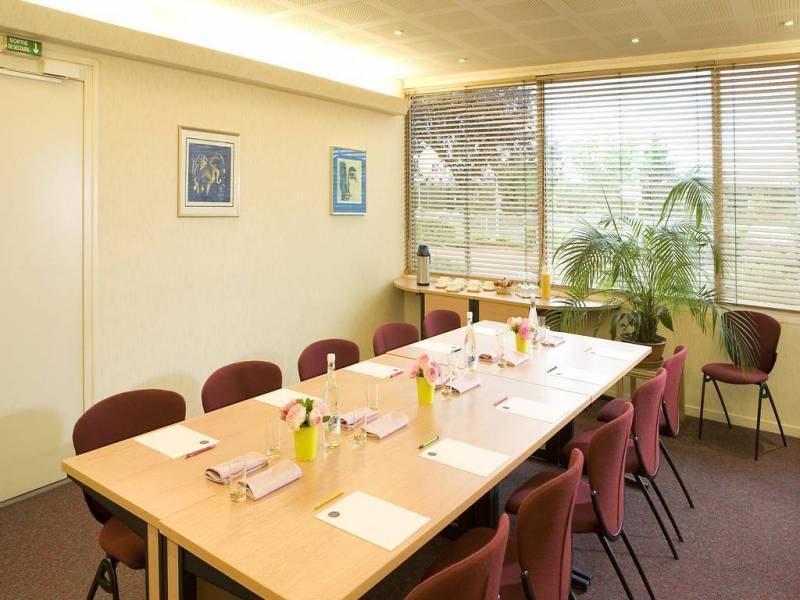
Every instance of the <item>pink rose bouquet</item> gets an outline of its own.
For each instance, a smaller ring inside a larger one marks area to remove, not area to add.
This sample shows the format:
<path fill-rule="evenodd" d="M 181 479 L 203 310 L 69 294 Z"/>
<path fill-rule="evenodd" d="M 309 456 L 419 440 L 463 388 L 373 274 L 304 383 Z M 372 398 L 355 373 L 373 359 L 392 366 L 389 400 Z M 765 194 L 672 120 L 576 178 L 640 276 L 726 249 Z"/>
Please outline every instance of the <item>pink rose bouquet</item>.
<path fill-rule="evenodd" d="M 434 386 L 441 380 L 443 373 L 441 366 L 437 363 L 431 360 L 428 354 L 423 353 L 418 358 L 415 363 L 408 371 L 409 378 L 424 377 L 430 384 Z"/>
<path fill-rule="evenodd" d="M 294 399 L 288 402 L 281 410 L 281 418 L 285 420 L 290 430 L 296 431 L 303 427 L 313 427 L 318 425 L 327 420 L 328 416 L 327 406 L 322 401 L 309 398 L 303 399 Z"/>
<path fill-rule="evenodd" d="M 511 331 L 519 336 L 523 340 L 532 340 L 532 327 L 530 322 L 527 318 L 513 317 L 508 319 L 508 325 Z"/>

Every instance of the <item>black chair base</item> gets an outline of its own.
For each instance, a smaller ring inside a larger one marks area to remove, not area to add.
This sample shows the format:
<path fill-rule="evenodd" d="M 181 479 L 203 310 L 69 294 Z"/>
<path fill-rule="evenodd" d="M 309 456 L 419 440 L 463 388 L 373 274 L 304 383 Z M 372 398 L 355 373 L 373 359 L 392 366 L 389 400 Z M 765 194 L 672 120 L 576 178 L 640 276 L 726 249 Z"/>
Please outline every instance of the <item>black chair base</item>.
<path fill-rule="evenodd" d="M 100 562 L 86 600 L 93 600 L 98 589 L 101 588 L 112 595 L 113 600 L 118 600 L 120 599 L 116 569 L 117 561 L 109 556 L 105 556 Z"/>
<path fill-rule="evenodd" d="M 767 383 L 763 382 L 758 384 L 759 390 L 756 431 L 754 458 L 757 462 L 759 455 L 760 425 L 763 399 L 768 399 L 773 410 L 780 433 L 784 448 L 788 445 L 775 404 Z M 703 381 L 701 393 L 700 419 L 698 435 L 698 439 L 702 439 L 702 434 L 705 390 L 707 382 L 711 381 L 715 388 L 725 415 L 728 427 L 732 427 L 726 406 L 720 390 L 717 381 L 708 375 L 703 374 Z"/>
<path fill-rule="evenodd" d="M 663 442 L 663 440 L 659 439 L 659 443 L 661 451 L 667 461 L 679 484 L 691 508 L 696 508 L 686 486 L 674 463 L 672 458 Z"/>

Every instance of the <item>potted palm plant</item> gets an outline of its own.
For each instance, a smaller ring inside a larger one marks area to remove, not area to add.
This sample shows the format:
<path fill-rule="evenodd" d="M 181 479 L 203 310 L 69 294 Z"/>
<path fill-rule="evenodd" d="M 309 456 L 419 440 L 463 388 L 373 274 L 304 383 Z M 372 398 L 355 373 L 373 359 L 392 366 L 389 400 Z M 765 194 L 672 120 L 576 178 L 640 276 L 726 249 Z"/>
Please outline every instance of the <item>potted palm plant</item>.
<path fill-rule="evenodd" d="M 614 310 L 610 325 L 612 339 L 619 337 L 624 341 L 650 346 L 652 350 L 648 362 L 660 360 L 666 340 L 659 332 L 660 326 L 673 331 L 673 316 L 680 311 L 690 314 L 704 333 L 709 328 L 719 331 L 722 346 L 744 366 L 753 365 L 752 342 L 741 328 L 728 327 L 721 317 L 728 309 L 717 300 L 714 283 L 723 273 L 723 261 L 715 243 L 710 222 L 713 206 L 713 191 L 709 182 L 693 171 L 672 188 L 663 202 L 659 216 L 650 223 L 638 218 L 616 215 L 606 197 L 607 215 L 596 225 L 583 221 L 558 248 L 554 258 L 568 287 L 570 309 L 563 315 L 562 328 L 576 330 L 583 322 L 587 313 L 583 309 L 585 299 L 592 294 L 606 293 Z"/>

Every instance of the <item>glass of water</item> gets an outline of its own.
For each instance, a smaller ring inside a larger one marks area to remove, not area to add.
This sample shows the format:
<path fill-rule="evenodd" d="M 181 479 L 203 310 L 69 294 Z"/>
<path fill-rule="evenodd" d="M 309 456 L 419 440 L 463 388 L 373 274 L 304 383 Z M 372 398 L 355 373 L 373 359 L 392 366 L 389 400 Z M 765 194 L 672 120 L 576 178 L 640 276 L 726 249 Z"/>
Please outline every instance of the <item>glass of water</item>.
<path fill-rule="evenodd" d="M 454 352 L 448 352 L 447 357 L 447 363 L 444 367 L 443 379 L 444 379 L 441 391 L 441 396 L 444 398 L 448 398 L 452 397 L 452 382 L 454 374 Z"/>
<path fill-rule="evenodd" d="M 367 432 L 366 430 L 367 426 L 368 406 L 361 406 L 355 408 L 353 412 L 353 420 L 359 416 L 361 417 L 357 424 L 354 435 L 354 444 L 357 446 L 364 446 L 367 441 Z"/>
<path fill-rule="evenodd" d="M 380 402 L 380 394 L 378 384 L 377 382 L 371 382 L 368 384 L 367 395 L 367 402 L 368 408 L 372 411 L 378 411 Z"/>
<path fill-rule="evenodd" d="M 505 368 L 507 364 L 505 357 L 505 331 L 499 331 L 496 336 L 497 356 L 497 364 L 499 368 Z"/>
<path fill-rule="evenodd" d="M 276 421 L 270 421 L 267 423 L 266 442 L 266 455 L 269 466 L 280 457 L 281 451 L 282 431 L 285 426 L 283 421 L 278 420 Z"/>
<path fill-rule="evenodd" d="M 228 484 L 230 500 L 235 503 L 243 503 L 246 497 L 247 474 L 246 465 L 246 461 L 241 457 L 235 457 L 230 459 L 228 464 L 229 468 L 229 480 Z"/>
<path fill-rule="evenodd" d="M 536 331 L 537 344 L 541 344 L 547 341 L 549 332 L 545 317 L 542 316 L 537 318 L 537 333 Z"/>

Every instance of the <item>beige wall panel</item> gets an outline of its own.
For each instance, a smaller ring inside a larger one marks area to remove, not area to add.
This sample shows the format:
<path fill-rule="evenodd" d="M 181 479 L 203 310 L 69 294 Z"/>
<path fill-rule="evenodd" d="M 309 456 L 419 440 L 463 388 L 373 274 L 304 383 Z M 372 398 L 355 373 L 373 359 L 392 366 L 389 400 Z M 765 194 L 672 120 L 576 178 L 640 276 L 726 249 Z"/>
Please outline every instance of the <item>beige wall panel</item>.
<path fill-rule="evenodd" d="M 426 314 L 432 311 L 441 309 L 454 311 L 460 315 L 462 326 L 466 324 L 466 314 L 469 309 L 469 303 L 468 299 L 436 295 L 430 294 L 426 294 L 425 299 L 425 310 Z"/>

